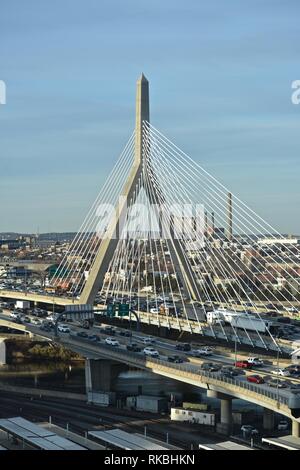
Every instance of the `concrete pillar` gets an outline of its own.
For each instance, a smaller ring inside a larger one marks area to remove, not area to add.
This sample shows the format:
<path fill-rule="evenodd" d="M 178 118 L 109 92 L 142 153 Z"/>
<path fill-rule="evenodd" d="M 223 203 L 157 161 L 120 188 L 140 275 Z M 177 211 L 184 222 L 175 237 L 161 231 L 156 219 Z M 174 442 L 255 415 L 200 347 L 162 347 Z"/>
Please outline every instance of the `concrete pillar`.
<path fill-rule="evenodd" d="M 121 371 L 127 370 L 127 366 L 123 364 L 114 362 L 109 360 L 102 360 L 86 359 L 85 369 L 86 391 L 93 391 L 110 392 L 112 387 L 112 382 L 118 375 Z"/>
<path fill-rule="evenodd" d="M 225 398 L 221 399 L 221 424 L 225 426 L 227 428 L 227 432 L 231 432 L 232 420 L 232 399 L 230 398 Z"/>
<path fill-rule="evenodd" d="M 292 433 L 293 437 L 295 437 L 299 438 L 300 436 L 300 423 L 298 421 L 294 420 L 292 420 Z"/>
<path fill-rule="evenodd" d="M 0 338 L 0 366 L 6 364 L 6 348 L 5 339 L 7 338 Z"/>
<path fill-rule="evenodd" d="M 232 428 L 232 397 L 223 393 L 212 390 L 207 390 L 207 396 L 213 398 L 217 398 L 221 400 L 221 416 L 220 423 L 217 423 L 216 429 L 219 433 L 227 435 L 231 434 Z"/>
<path fill-rule="evenodd" d="M 267 408 L 264 408 L 263 413 L 263 428 L 270 431 L 274 429 L 274 411 Z"/>

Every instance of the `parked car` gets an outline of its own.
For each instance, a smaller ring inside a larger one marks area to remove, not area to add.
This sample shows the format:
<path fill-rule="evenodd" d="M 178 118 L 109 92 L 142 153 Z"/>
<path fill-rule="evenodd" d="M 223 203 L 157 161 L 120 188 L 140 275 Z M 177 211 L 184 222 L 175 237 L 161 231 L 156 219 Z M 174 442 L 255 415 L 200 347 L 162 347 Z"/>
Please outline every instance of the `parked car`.
<path fill-rule="evenodd" d="M 58 325 L 58 331 L 62 333 L 68 333 L 70 332 L 70 328 L 66 325 L 60 324 L 62 325 Z"/>
<path fill-rule="evenodd" d="M 159 357 L 159 352 L 153 348 L 151 347 L 146 347 L 145 349 L 144 347 L 143 354 L 146 356 Z"/>
<path fill-rule="evenodd" d="M 136 352 L 140 352 L 141 350 L 141 349 L 138 345 L 137 343 L 131 343 L 126 346 L 126 349 L 129 351 Z"/>
<path fill-rule="evenodd" d="M 170 355 L 172 356 L 168 356 L 168 362 L 177 363 L 183 363 L 184 361 L 185 360 L 181 357 L 177 355 Z"/>
<path fill-rule="evenodd" d="M 178 350 L 185 351 L 191 351 L 191 345 L 188 343 L 177 343 L 176 345 L 176 349 Z"/>
<path fill-rule="evenodd" d="M 264 379 L 261 376 L 257 375 L 249 375 L 251 376 L 247 376 L 247 381 L 253 383 L 259 384 L 263 384 L 264 383 Z"/>
<path fill-rule="evenodd" d="M 116 339 L 109 337 L 105 339 L 105 343 L 108 345 L 112 346 L 117 347 L 120 345 L 118 341 Z"/>

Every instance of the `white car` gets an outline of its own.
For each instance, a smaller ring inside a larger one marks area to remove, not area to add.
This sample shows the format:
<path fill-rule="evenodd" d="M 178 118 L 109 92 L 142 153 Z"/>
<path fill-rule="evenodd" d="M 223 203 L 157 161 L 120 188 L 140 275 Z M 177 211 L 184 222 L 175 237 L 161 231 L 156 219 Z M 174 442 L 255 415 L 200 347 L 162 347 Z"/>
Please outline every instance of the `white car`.
<path fill-rule="evenodd" d="M 149 337 L 144 337 L 140 339 L 142 340 L 141 341 L 145 344 L 150 344 L 155 343 L 155 340 L 153 338 Z"/>
<path fill-rule="evenodd" d="M 150 308 L 150 313 L 155 314 L 156 314 L 160 313 L 160 309 L 158 308 Z"/>
<path fill-rule="evenodd" d="M 261 358 L 255 357 L 248 357 L 247 361 L 248 363 L 253 365 L 256 366 L 263 366 L 264 364 L 263 360 L 259 359 Z"/>
<path fill-rule="evenodd" d="M 282 369 L 276 369 L 272 371 L 271 370 L 272 374 L 279 376 L 290 376 L 290 372 L 288 370 Z"/>
<path fill-rule="evenodd" d="M 70 328 L 66 325 L 60 324 L 62 325 L 58 325 L 58 331 L 62 333 L 70 333 Z"/>
<path fill-rule="evenodd" d="M 105 339 L 105 343 L 111 346 L 117 347 L 119 346 L 119 342 L 115 339 L 111 337 L 109 337 Z"/>
<path fill-rule="evenodd" d="M 13 312 L 9 314 L 9 317 L 15 319 L 19 318 L 19 313 L 17 312 Z"/>
<path fill-rule="evenodd" d="M 159 352 L 153 348 L 151 347 L 146 347 L 145 349 L 144 347 L 143 353 L 144 355 L 154 357 L 159 357 Z"/>
<path fill-rule="evenodd" d="M 207 356 L 208 356 L 212 355 L 212 351 L 210 349 L 202 348 L 204 349 L 200 348 L 202 349 L 193 349 L 189 354 L 194 357 Z"/>

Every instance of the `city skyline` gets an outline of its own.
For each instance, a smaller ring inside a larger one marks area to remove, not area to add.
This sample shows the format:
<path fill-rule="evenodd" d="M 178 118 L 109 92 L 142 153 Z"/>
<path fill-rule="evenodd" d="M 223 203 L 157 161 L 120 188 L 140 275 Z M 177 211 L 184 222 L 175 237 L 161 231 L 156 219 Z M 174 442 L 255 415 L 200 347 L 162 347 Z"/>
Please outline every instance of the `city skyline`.
<path fill-rule="evenodd" d="M 129 12 L 121 2 L 88 2 L 84 9 L 79 2 L 72 2 L 73 11 L 55 1 L 45 11 L 37 1 L 31 0 L 28 10 L 19 7 L 20 17 L 16 16 L 13 3 L 4 7 L 0 21 L 2 38 L 0 48 L 3 61 L 2 77 L 7 84 L 7 103 L 0 110 L 2 156 L 0 230 L 22 232 L 53 232 L 76 231 L 117 159 L 134 126 L 134 104 L 135 82 L 142 71 L 150 79 L 151 121 L 181 148 L 278 230 L 285 233 L 300 233 L 300 224 L 295 216 L 299 203 L 298 176 L 299 170 L 297 134 L 300 108 L 291 103 L 291 82 L 297 78 L 297 4 L 290 10 L 278 2 L 272 2 L 272 20 L 269 16 L 270 3 L 242 5 L 235 1 L 229 2 L 225 12 L 215 9 L 222 4 L 217 0 L 208 5 L 193 4 L 189 9 L 178 2 L 146 5 L 131 0 Z M 137 45 L 136 34 L 141 38 Z"/>

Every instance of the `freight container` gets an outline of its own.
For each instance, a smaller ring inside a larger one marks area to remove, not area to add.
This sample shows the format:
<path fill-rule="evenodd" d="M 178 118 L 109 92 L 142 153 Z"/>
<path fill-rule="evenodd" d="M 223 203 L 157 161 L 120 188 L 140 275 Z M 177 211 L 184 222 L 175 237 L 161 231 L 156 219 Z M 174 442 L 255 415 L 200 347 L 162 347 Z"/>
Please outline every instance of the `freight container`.
<path fill-rule="evenodd" d="M 144 395 L 140 395 L 136 397 L 136 408 L 138 411 L 142 411 L 155 413 L 159 413 L 164 412 L 168 410 L 168 402 L 166 398 L 162 397 L 148 396 Z"/>
<path fill-rule="evenodd" d="M 116 401 L 116 393 L 114 392 L 106 392 L 88 391 L 88 402 L 97 405 L 106 407 L 111 405 L 115 405 Z"/>
<path fill-rule="evenodd" d="M 30 302 L 28 301 L 17 300 L 15 303 L 15 308 L 25 310 L 25 309 L 29 309 L 30 307 Z"/>
<path fill-rule="evenodd" d="M 171 408 L 171 420 L 174 421 L 186 422 L 205 425 L 210 426 L 215 426 L 216 421 L 216 417 L 214 413 L 203 412 L 195 410 L 187 410 L 183 408 Z"/>
<path fill-rule="evenodd" d="M 203 411 L 207 411 L 208 409 L 208 404 L 204 403 L 197 403 L 183 402 L 182 404 L 182 408 L 188 410 Z"/>

